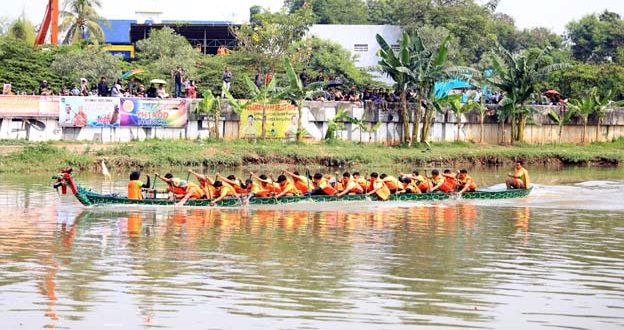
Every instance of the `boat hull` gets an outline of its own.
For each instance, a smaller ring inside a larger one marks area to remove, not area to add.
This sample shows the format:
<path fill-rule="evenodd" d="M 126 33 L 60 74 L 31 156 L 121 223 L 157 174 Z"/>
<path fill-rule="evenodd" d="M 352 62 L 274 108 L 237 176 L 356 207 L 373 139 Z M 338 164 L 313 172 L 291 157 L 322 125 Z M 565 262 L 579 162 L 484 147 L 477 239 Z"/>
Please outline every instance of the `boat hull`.
<path fill-rule="evenodd" d="M 78 190 L 76 194 L 77 199 L 85 206 L 108 205 L 119 205 L 172 206 L 177 203 L 171 200 L 159 198 L 149 199 L 134 200 L 119 196 L 113 195 L 106 195 L 100 194 L 88 189 L 78 186 Z M 376 196 L 354 195 L 346 195 L 341 197 L 333 196 L 301 196 L 283 197 L 278 199 L 274 198 L 251 198 L 247 203 L 251 205 L 269 205 L 288 204 L 302 202 L 334 202 L 365 201 L 369 200 L 380 201 Z M 504 190 L 490 190 L 462 193 L 462 199 L 473 200 L 490 200 L 520 198 L 528 196 L 533 188 L 526 190 L 522 189 Z M 402 201 L 406 202 L 429 201 L 437 201 L 455 198 L 455 195 L 442 193 L 425 193 L 423 194 L 409 194 L 391 195 L 388 201 Z M 220 201 L 214 206 L 223 207 L 236 207 L 242 205 L 243 199 L 233 198 Z M 205 207 L 210 206 L 210 200 L 201 199 L 199 200 L 190 200 L 185 203 L 185 206 L 198 207 Z"/>

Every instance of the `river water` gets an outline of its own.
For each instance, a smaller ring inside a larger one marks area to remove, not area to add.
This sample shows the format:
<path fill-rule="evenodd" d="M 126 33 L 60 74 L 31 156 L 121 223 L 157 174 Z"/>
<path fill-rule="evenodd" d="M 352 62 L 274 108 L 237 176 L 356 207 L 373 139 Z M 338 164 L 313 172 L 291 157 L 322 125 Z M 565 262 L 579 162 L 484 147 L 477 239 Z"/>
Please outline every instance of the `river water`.
<path fill-rule="evenodd" d="M 474 202 L 457 200 L 436 203 L 310 204 L 292 205 L 278 209 L 268 207 L 237 209 L 102 207 L 85 209 L 69 196 L 58 196 L 50 187 L 49 176 L 0 176 L 0 329 L 70 328 L 75 329 L 198 328 L 203 329 L 400 329 L 421 326 L 444 329 L 456 327 L 503 329 L 618 329 L 624 328 L 624 170 L 571 169 L 562 171 L 534 170 L 532 174 L 538 184 L 532 196 L 520 200 Z M 112 185 L 95 176 L 78 176 L 79 180 L 97 190 L 122 192 L 126 182 L 117 179 Z M 476 175 L 481 185 L 492 185 L 504 178 L 504 171 L 490 170 Z"/>

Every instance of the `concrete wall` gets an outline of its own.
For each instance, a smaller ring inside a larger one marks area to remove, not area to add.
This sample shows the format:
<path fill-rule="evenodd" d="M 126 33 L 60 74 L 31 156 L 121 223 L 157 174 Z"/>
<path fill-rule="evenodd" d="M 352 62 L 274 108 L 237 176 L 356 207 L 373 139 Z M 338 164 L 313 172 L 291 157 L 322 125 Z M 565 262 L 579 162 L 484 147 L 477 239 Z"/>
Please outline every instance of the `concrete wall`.
<path fill-rule="evenodd" d="M 104 143 L 151 139 L 203 139 L 211 137 L 211 133 L 214 122 L 208 115 L 191 114 L 186 128 L 152 128 L 130 127 L 108 128 L 63 128 L 59 126 L 57 118 L 36 118 L 46 126 L 42 131 L 29 124 L 33 119 L 0 117 L 0 139 L 24 139 L 32 141 L 87 141 Z M 368 143 L 381 143 L 391 145 L 400 143 L 402 135 L 402 126 L 398 104 L 380 107 L 358 103 L 336 102 L 306 102 L 302 119 L 305 127 L 311 136 L 311 140 L 320 141 L 324 138 L 331 120 L 335 118 L 337 112 L 344 110 L 350 117 L 360 119 L 371 127 L 379 122 L 379 128 L 373 132 L 363 131 L 350 123 L 344 122 L 344 129 L 337 131 L 337 139 Z M 478 142 L 480 138 L 480 127 L 477 113 L 473 112 L 462 117 L 462 123 L 458 129 L 453 113 L 436 114 L 431 132 L 431 141 L 438 142 L 445 141 L 450 142 L 455 140 L 459 129 L 460 140 Z M 525 142 L 536 144 L 555 143 L 559 141 L 559 127 L 552 122 L 546 114 L 550 108 L 538 106 L 537 111 L 531 119 L 532 125 L 527 125 L 525 133 Z M 607 141 L 624 137 L 624 109 L 618 109 L 610 113 L 603 121 L 599 141 Z M 219 123 L 220 136 L 227 140 L 239 139 L 239 116 L 225 105 Z M 494 144 L 503 141 L 509 141 L 510 129 L 509 125 L 502 127 L 493 116 L 488 116 L 485 121 L 484 130 L 484 142 Z M 581 143 L 583 139 L 583 128 L 578 121 L 563 127 L 562 142 L 569 143 Z M 592 119 L 588 128 L 588 142 L 596 141 L 596 121 Z M 410 109 L 410 127 L 413 126 L 413 108 Z"/>

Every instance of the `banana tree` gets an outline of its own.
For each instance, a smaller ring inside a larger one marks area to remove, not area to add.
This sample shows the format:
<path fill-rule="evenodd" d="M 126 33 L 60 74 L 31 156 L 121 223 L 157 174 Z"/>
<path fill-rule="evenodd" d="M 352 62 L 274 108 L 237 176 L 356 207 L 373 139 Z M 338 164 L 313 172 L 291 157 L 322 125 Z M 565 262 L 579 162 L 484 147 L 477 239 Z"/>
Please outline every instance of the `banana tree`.
<path fill-rule="evenodd" d="M 589 116 L 594 113 L 595 107 L 595 102 L 594 104 L 595 96 L 598 91 L 596 87 L 593 87 L 589 95 L 579 99 L 569 100 L 568 107 L 574 111 L 576 115 L 580 118 L 583 124 L 583 130 L 582 143 L 587 144 L 589 141 L 588 132 L 587 125 L 588 127 Z"/>
<path fill-rule="evenodd" d="M 211 90 L 207 90 L 202 93 L 203 99 L 199 102 L 197 112 L 212 113 L 214 118 L 214 126 L 213 135 L 215 139 L 220 139 L 219 128 L 219 122 L 221 110 L 221 99 L 214 96 Z"/>
<path fill-rule="evenodd" d="M 526 106 L 534 95 L 538 84 L 546 79 L 552 72 L 572 67 L 568 64 L 564 63 L 560 63 L 545 65 L 543 58 L 550 52 L 550 48 L 546 47 L 538 53 L 531 53 L 514 56 L 507 50 L 499 45 L 491 57 L 493 70 L 497 74 L 488 81 L 504 92 L 506 100 L 505 103 L 509 111 L 509 115 L 511 124 L 511 143 L 524 140 L 524 130 L 529 112 Z"/>
<path fill-rule="evenodd" d="M 478 104 L 479 117 L 480 133 L 479 143 L 482 144 L 484 143 L 485 137 L 484 122 L 488 109 L 485 104 L 485 99 L 484 95 L 482 95 Z"/>
<path fill-rule="evenodd" d="M 560 107 L 556 110 L 551 108 L 548 114 L 549 118 L 553 121 L 559 126 L 558 139 L 559 143 L 562 144 L 562 135 L 563 127 L 569 123 L 576 113 L 576 111 L 572 109 L 574 108 L 568 109 L 564 107 Z"/>
<path fill-rule="evenodd" d="M 594 100 L 594 109 L 597 119 L 596 137 L 596 141 L 600 141 L 601 129 L 601 125 L 603 120 L 606 116 L 608 112 L 612 110 L 617 106 L 621 105 L 623 102 L 614 102 L 613 98 L 615 94 L 614 90 L 608 90 L 605 94 L 601 96 L 596 87 L 595 93 L 592 89 L 592 92 Z"/>
<path fill-rule="evenodd" d="M 244 81 L 251 97 L 249 100 L 241 101 L 234 99 L 228 91 L 225 93 L 229 103 L 235 111 L 239 113 L 250 106 L 255 104 L 259 104 L 262 111 L 261 130 L 261 135 L 262 139 L 266 139 L 267 127 L 267 122 L 266 109 L 269 105 L 278 103 L 281 101 L 279 92 L 277 88 L 277 78 L 275 77 L 271 80 L 269 84 L 259 88 L 253 83 L 249 77 L 244 76 Z"/>
<path fill-rule="evenodd" d="M 436 107 L 440 112 L 442 106 L 448 106 L 454 114 L 456 118 L 457 133 L 456 138 L 456 142 L 460 142 L 461 123 L 461 119 L 464 114 L 470 111 L 479 107 L 479 103 L 474 100 L 474 95 L 469 95 L 466 102 L 462 102 L 462 96 L 456 94 L 454 95 L 449 95 L 436 100 Z"/>
<path fill-rule="evenodd" d="M 415 44 L 422 44 L 421 39 L 417 37 L 412 41 L 408 33 L 404 31 L 400 45 L 400 49 L 396 54 L 390 45 L 381 35 L 377 34 L 376 38 L 380 48 L 377 55 L 381 59 L 378 63 L 382 71 L 395 82 L 396 89 L 400 94 L 401 112 L 403 127 L 402 142 L 411 145 L 414 138 L 410 136 L 407 96 L 407 90 L 414 81 L 413 78 L 415 75 L 413 71 L 415 68 L 417 59 L 414 53 Z M 419 96 L 419 104 L 414 119 L 414 132 L 418 131 L 421 110 L 420 101 L 421 96 Z"/>
<path fill-rule="evenodd" d="M 292 104 L 296 106 L 298 111 L 296 140 L 301 141 L 304 131 L 302 127 L 302 123 L 303 107 L 305 100 L 313 97 L 318 94 L 322 93 L 322 89 L 326 84 L 323 82 L 315 82 L 304 86 L 300 79 L 298 74 L 295 71 L 289 58 L 285 58 L 284 62 L 286 74 L 289 84 L 287 87 L 280 92 L 278 98 L 290 101 Z"/>

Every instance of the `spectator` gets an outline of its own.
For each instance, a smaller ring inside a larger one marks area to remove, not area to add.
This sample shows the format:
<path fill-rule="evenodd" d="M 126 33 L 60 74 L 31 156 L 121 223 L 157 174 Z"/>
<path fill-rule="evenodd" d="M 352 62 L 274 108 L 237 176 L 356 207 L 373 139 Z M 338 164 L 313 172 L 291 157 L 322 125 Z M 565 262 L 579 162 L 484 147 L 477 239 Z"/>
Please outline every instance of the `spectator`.
<path fill-rule="evenodd" d="M 261 88 L 263 84 L 262 73 L 258 70 L 255 76 L 255 83 L 256 87 L 260 89 Z"/>
<path fill-rule="evenodd" d="M 81 96 L 81 92 L 79 88 L 78 87 L 74 85 L 70 91 L 70 95 L 73 96 Z"/>
<path fill-rule="evenodd" d="M 107 82 L 105 77 L 101 77 L 101 79 L 98 85 L 98 96 L 105 97 L 109 95 L 109 90 Z"/>
<path fill-rule="evenodd" d="M 148 88 L 146 92 L 146 96 L 149 98 L 155 98 L 157 95 L 157 90 L 154 84 L 152 83 L 149 88 Z"/>
<path fill-rule="evenodd" d="M 3 86 L 3 90 L 2 94 L 5 95 L 13 95 L 12 88 L 11 84 L 5 83 Z"/>
<path fill-rule="evenodd" d="M 136 91 L 137 87 L 137 85 L 136 81 L 134 77 L 130 77 L 127 87 L 127 91 L 130 95 L 134 95 Z"/>
<path fill-rule="evenodd" d="M 194 80 L 192 80 L 191 82 L 190 80 L 189 86 L 186 91 L 186 97 L 189 98 L 193 98 L 191 99 L 197 98 L 197 88 Z"/>
<path fill-rule="evenodd" d="M 139 84 L 138 89 L 137 87 L 136 94 L 134 94 L 138 97 L 146 97 L 146 92 L 145 88 L 143 84 Z"/>
<path fill-rule="evenodd" d="M 164 84 L 159 84 L 159 86 L 156 92 L 156 96 L 159 98 L 163 99 L 164 98 L 168 98 L 169 96 L 169 95 L 166 91 Z"/>
<path fill-rule="evenodd" d="M 176 69 L 172 73 L 174 80 L 174 97 L 177 98 L 181 97 L 182 93 L 182 84 L 184 76 L 184 71 L 179 67 L 181 66 L 177 66 Z"/>
<path fill-rule="evenodd" d="M 43 80 L 40 85 L 39 88 L 39 95 L 49 95 L 49 93 L 50 93 L 48 84 L 47 80 Z"/>
<path fill-rule="evenodd" d="M 84 96 L 88 96 L 89 94 L 89 90 L 88 83 L 86 78 L 81 78 L 80 81 L 81 81 L 80 86 L 80 95 Z M 93 87 L 92 88 L 93 90 Z"/>
<path fill-rule="evenodd" d="M 299 77 L 301 81 L 303 86 L 307 86 L 308 84 L 309 77 L 308 76 L 305 69 L 302 69 L 304 70 L 300 73 Z"/>
<path fill-rule="evenodd" d="M 356 86 L 352 86 L 350 90 L 347 95 L 346 100 L 350 102 L 356 102 L 360 101 L 360 98 L 359 93 Z"/>
<path fill-rule="evenodd" d="M 232 73 L 230 72 L 228 67 L 225 67 L 222 78 L 223 80 L 222 93 L 221 97 L 224 98 L 225 96 L 225 92 L 229 92 L 230 87 L 231 85 Z"/>
<path fill-rule="evenodd" d="M 96 84 L 92 84 L 89 93 L 90 96 L 97 96 L 98 94 L 98 86 Z"/>
<path fill-rule="evenodd" d="M 120 80 L 117 80 L 113 85 L 111 88 L 110 95 L 113 97 L 119 97 L 122 95 L 121 82 Z"/>
<path fill-rule="evenodd" d="M 264 84 L 268 86 L 272 80 L 273 76 L 274 75 L 270 72 L 272 71 L 268 71 L 265 75 Z"/>

